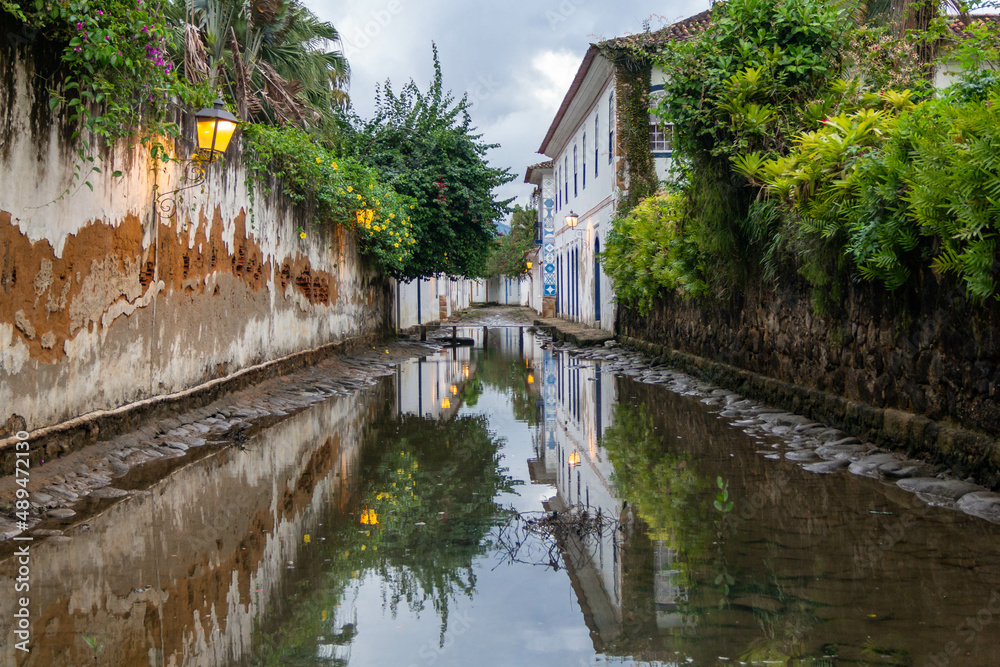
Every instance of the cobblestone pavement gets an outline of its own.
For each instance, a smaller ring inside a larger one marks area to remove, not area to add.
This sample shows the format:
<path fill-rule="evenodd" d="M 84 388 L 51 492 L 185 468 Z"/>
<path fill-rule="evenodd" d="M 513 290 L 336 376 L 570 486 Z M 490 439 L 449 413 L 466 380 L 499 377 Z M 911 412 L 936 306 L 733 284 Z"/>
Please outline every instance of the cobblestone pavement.
<path fill-rule="evenodd" d="M 531 309 L 517 306 L 475 306 L 457 313 L 443 324 L 447 326 L 530 326 L 537 315 Z"/>

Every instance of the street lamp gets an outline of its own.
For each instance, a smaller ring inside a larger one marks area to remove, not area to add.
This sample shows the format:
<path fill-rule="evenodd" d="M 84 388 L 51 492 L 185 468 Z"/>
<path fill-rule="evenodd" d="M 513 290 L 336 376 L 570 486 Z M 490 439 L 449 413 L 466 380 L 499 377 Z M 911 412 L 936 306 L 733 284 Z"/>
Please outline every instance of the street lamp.
<path fill-rule="evenodd" d="M 533 264 L 531 261 L 527 261 L 526 263 L 526 267 L 529 272 L 532 268 Z"/>
<path fill-rule="evenodd" d="M 579 453 L 574 450 L 569 456 L 568 460 L 570 467 L 575 467 L 580 465 L 581 461 L 581 457 Z"/>
<path fill-rule="evenodd" d="M 571 229 L 576 227 L 578 223 L 578 216 L 571 210 L 567 216 L 565 216 L 565 222 Z"/>
<path fill-rule="evenodd" d="M 161 218 L 170 218 L 177 208 L 177 193 L 202 185 L 206 178 L 205 164 L 212 162 L 225 152 L 239 124 L 239 119 L 224 108 L 224 103 L 221 98 L 217 98 L 212 108 L 201 109 L 195 114 L 198 151 L 195 155 L 183 162 L 187 185 L 156 195 L 154 202 Z"/>
<path fill-rule="evenodd" d="M 218 156 L 225 152 L 238 125 L 238 118 L 224 108 L 224 103 L 221 97 L 216 99 L 212 108 L 203 108 L 195 114 L 199 149 L 205 153 L 208 161 L 212 161 Z"/>

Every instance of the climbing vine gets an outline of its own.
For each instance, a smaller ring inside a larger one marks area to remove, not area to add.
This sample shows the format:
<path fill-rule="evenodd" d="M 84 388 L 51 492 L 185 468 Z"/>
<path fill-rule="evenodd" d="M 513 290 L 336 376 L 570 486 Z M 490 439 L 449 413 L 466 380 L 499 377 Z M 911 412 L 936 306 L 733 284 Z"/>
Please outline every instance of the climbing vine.
<path fill-rule="evenodd" d="M 84 129 L 93 137 L 109 140 L 134 135 L 143 130 L 150 135 L 176 135 L 176 126 L 168 120 L 170 108 L 177 100 L 190 105 L 206 105 L 211 97 L 207 84 L 193 85 L 179 78 L 167 55 L 167 24 L 159 4 L 140 0 L 35 0 L 27 2 L 4 1 L 0 7 L 61 49 L 61 60 L 65 68 L 50 85 L 50 108 L 54 110 L 62 104 L 68 112 L 68 122 L 77 124 L 74 135 Z"/>
<path fill-rule="evenodd" d="M 645 198 L 656 193 L 658 186 L 654 160 L 649 144 L 650 87 L 652 64 L 648 56 L 631 47 L 608 47 L 604 53 L 615 66 L 615 95 L 618 121 L 616 154 L 622 156 L 616 176 L 616 186 L 620 195 L 619 210 L 625 213 Z"/>

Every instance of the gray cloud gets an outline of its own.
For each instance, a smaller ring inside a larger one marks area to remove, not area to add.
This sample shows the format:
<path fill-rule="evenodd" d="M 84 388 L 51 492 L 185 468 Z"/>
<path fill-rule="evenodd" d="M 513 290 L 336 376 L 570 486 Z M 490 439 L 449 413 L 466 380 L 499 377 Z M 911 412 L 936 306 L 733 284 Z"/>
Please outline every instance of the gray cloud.
<path fill-rule="evenodd" d="M 501 144 L 489 154 L 492 165 L 510 168 L 517 178 L 499 193 L 525 202 L 531 188 L 521 182 L 526 165 L 541 161 L 537 149 L 587 49 L 591 42 L 643 30 L 643 20 L 651 20 L 653 27 L 698 13 L 709 6 L 708 0 L 641 0 L 625 3 L 594 0 L 508 0 L 504 2 L 467 3 L 456 0 L 377 0 L 349 5 L 312 0 L 309 6 L 324 19 L 332 22 L 341 33 L 352 70 L 351 95 L 356 110 L 363 116 L 371 113 L 376 85 L 390 79 L 397 88 L 412 78 L 424 89 L 432 77 L 431 42 L 437 43 L 446 86 L 458 97 L 467 92 L 475 104 L 471 117 L 487 142 Z"/>

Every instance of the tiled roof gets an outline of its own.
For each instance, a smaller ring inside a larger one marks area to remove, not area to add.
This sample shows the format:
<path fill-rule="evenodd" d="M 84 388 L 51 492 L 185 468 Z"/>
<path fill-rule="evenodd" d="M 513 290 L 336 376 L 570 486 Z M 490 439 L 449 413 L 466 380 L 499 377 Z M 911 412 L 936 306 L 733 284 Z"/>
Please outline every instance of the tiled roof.
<path fill-rule="evenodd" d="M 658 46 L 673 41 L 685 41 L 702 33 L 708 26 L 711 16 L 711 8 L 658 30 L 615 38 L 601 42 L 599 46 L 612 48 L 624 46 L 628 46 L 645 49 Z"/>
<path fill-rule="evenodd" d="M 974 23 L 986 23 L 995 28 L 1000 26 L 1000 15 L 996 14 L 973 14 L 967 16 L 967 20 L 958 15 L 950 15 L 947 17 L 950 31 L 958 38 L 965 38 L 969 36 L 965 29 L 970 25 Z"/>
<path fill-rule="evenodd" d="M 524 182 L 527 183 L 532 183 L 531 178 L 533 170 L 551 170 L 553 167 L 553 163 L 552 159 L 547 161 L 535 164 L 528 167 L 525 175 Z"/>
<path fill-rule="evenodd" d="M 707 26 L 710 20 L 711 10 L 707 10 L 657 31 L 621 37 L 591 45 L 586 53 L 579 69 L 538 151 L 544 154 L 556 130 L 566 113 L 572 100 L 582 84 L 597 54 L 604 48 L 627 47 L 649 48 L 674 40 L 686 40 L 702 32 Z"/>

